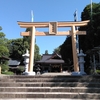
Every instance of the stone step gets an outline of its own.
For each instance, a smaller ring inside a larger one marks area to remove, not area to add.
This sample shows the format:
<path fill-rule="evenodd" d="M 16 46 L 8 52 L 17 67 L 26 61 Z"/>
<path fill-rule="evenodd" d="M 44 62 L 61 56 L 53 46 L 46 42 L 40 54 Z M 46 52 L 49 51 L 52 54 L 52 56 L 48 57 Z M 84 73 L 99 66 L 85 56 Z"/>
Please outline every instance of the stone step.
<path fill-rule="evenodd" d="M 100 87 L 100 83 L 98 82 L 81 82 L 83 83 L 79 82 L 18 82 L 20 83 L 16 82 L 0 82 L 0 87 Z"/>
<path fill-rule="evenodd" d="M 85 80 L 87 79 L 77 79 L 75 78 L 76 79 L 70 78 L 59 78 L 55 79 L 54 77 L 54 79 L 50 78 L 28 78 L 30 79 L 26 78 L 23 79 L 19 78 L 15 78 L 13 79 L 0 79 L 0 82 L 100 82 L 100 79 L 90 79 L 92 78 Z"/>
<path fill-rule="evenodd" d="M 83 76 L 76 76 L 62 75 L 33 75 L 35 76 L 31 75 L 27 76 L 29 75 L 1 75 L 0 78 L 4 78 L 2 77 L 7 78 L 49 78 L 47 77 L 52 78 L 60 78 L 58 77 L 63 78 L 67 78 L 65 77 L 70 78 L 83 78 Z M 92 76 L 85 76 L 87 77 L 91 77 Z M 98 76 L 93 76 L 96 77 Z M 94 77 L 92 77 L 92 78 L 93 78 Z"/>
<path fill-rule="evenodd" d="M 100 77 L 98 76 L 92 76 L 94 77 L 90 76 L 58 76 L 60 77 L 56 76 L 41 76 L 43 75 L 37 76 L 29 76 L 17 75 L 19 76 L 16 75 L 14 76 L 0 76 L 0 83 L 3 82 L 100 82 Z"/>
<path fill-rule="evenodd" d="M 9 81 L 14 82 L 96 82 L 94 81 L 99 82 L 100 82 L 100 79 L 87 79 L 89 80 L 83 79 L 73 79 L 69 78 L 59 79 L 39 79 L 41 78 L 37 79 L 31 78 L 29 79 L 6 79 L 8 80 L 4 79 L 0 81 L 1 82 L 2 81 L 3 82 L 7 82 L 7 81 L 11 82 Z"/>
<path fill-rule="evenodd" d="M 5 79 L 0 79 L 0 82 L 14 82 L 16 80 L 12 79 L 8 79 L 4 78 Z"/>
<path fill-rule="evenodd" d="M 26 78 L 79 78 L 77 79 L 81 78 L 90 79 L 91 78 L 92 79 L 96 79 L 100 78 L 100 75 L 90 75 L 82 76 L 78 76 L 64 75 L 37 75 L 33 76 L 29 75 L 31 76 L 23 75 L 1 75 L 0 78 L 8 78 L 6 79 L 13 78 L 23 78 L 21 79 Z"/>
<path fill-rule="evenodd" d="M 10 76 L 6 75 L 4 76 L 0 76 L 0 99 L 5 100 L 22 100 L 20 99 L 27 100 L 52 100 L 50 99 L 59 100 L 75 100 L 73 99 L 77 100 L 79 99 L 83 100 L 83 99 L 87 100 L 91 99 L 95 100 L 100 99 L 100 76 L 76 76 L 58 75 L 54 76 L 54 75 L 47 76 L 43 75 L 27 76 L 23 75 L 18 75 Z"/>
<path fill-rule="evenodd" d="M 82 99 L 80 98 L 85 99 L 94 99 L 94 100 L 96 99 L 100 99 L 100 93 L 76 93 L 62 92 L 1 92 L 0 94 L 0 98 L 65 98 L 78 99 Z"/>
<path fill-rule="evenodd" d="M 0 90 L 0 92 L 73 92 L 71 93 L 77 92 L 82 93 L 80 92 L 84 93 L 82 92 L 89 93 L 100 93 L 100 88 L 96 88 L 90 87 L 89 88 L 85 87 L 1 87 Z"/>
<path fill-rule="evenodd" d="M 14 98 L 9 98 L 5 99 L 7 98 L 4 98 L 0 99 L 1 100 L 87 100 L 85 99 L 75 99 L 65 98 L 67 99 L 63 98 L 16 98 L 18 99 Z M 87 99 L 90 100 L 95 100 L 93 99 Z M 96 100 L 100 100 L 100 99 L 94 99 Z"/>

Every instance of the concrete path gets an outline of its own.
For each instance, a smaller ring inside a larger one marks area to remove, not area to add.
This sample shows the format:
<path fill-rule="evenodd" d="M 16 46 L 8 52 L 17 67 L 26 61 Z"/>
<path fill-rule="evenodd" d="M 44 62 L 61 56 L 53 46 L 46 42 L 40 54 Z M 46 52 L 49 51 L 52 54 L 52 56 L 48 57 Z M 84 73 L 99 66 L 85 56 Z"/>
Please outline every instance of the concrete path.
<path fill-rule="evenodd" d="M 51 73 L 47 72 L 49 73 L 44 73 L 41 75 L 55 75 L 53 76 L 58 75 L 70 75 L 72 74 L 68 72 L 56 73 Z"/>

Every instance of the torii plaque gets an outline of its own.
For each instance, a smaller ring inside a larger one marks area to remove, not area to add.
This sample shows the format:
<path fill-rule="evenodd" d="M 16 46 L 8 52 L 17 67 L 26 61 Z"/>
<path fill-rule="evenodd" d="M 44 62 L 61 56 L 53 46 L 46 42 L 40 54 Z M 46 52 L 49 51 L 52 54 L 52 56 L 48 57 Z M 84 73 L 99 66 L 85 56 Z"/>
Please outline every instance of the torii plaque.
<path fill-rule="evenodd" d="M 28 68 L 29 73 L 32 73 L 33 72 L 34 56 L 34 51 L 35 39 L 35 35 L 38 36 L 55 36 L 53 35 L 58 36 L 62 36 L 71 35 L 72 37 L 72 44 L 73 58 L 74 68 L 74 72 L 79 72 L 78 58 L 77 54 L 76 43 L 76 35 L 85 35 L 86 33 L 86 31 L 81 31 L 75 30 L 75 27 L 84 26 L 88 24 L 89 20 L 85 20 L 87 21 L 70 22 L 63 21 L 61 22 L 62 21 L 58 22 L 22 22 L 18 21 L 18 25 L 22 28 L 30 28 L 33 30 L 30 32 L 21 32 L 21 35 L 24 36 L 31 36 L 30 52 L 30 57 L 29 66 L 29 70 Z M 71 30 L 69 31 L 61 31 L 63 32 L 56 31 L 58 30 L 56 29 L 60 27 L 71 27 Z M 36 28 L 49 28 L 49 31 L 47 32 L 42 32 L 36 31 L 35 27 Z"/>

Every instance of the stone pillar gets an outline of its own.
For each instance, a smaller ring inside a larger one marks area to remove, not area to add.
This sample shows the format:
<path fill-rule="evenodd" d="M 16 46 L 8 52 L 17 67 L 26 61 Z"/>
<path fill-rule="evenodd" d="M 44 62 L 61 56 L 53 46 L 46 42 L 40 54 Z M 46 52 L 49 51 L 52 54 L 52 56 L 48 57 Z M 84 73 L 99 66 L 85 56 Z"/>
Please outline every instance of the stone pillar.
<path fill-rule="evenodd" d="M 78 54 L 79 60 L 80 71 L 80 75 L 86 75 L 86 73 L 84 71 L 84 62 L 85 64 L 84 57 L 87 55 L 83 53 L 83 50 L 80 50 L 80 53 Z"/>
<path fill-rule="evenodd" d="M 72 46 L 73 58 L 74 72 L 72 72 L 72 75 L 79 75 L 79 71 L 78 58 L 76 46 L 76 35 L 75 26 L 73 26 L 71 27 L 72 37 Z"/>
<path fill-rule="evenodd" d="M 28 70 L 30 75 L 35 75 L 35 72 L 33 72 L 34 62 L 34 54 L 35 42 L 35 27 L 34 26 L 32 27 L 31 38 L 30 51 L 29 66 Z"/>

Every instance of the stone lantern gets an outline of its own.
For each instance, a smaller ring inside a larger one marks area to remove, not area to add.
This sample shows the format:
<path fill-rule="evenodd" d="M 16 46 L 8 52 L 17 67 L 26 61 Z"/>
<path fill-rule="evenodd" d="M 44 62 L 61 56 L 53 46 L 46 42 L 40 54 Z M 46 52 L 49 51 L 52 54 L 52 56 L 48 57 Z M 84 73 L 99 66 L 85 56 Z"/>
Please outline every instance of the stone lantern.
<path fill-rule="evenodd" d="M 86 73 L 84 71 L 84 62 L 85 64 L 84 57 L 87 55 L 83 53 L 83 50 L 80 50 L 80 53 L 78 54 L 79 60 L 80 71 L 80 75 L 86 75 Z"/>
<path fill-rule="evenodd" d="M 22 55 L 24 58 L 25 69 L 25 73 L 24 71 L 23 74 L 27 74 L 28 72 L 29 60 L 29 52 L 30 51 L 26 50 L 26 53 Z"/>
<path fill-rule="evenodd" d="M 22 73 L 25 75 L 35 75 L 35 72 L 28 72 L 29 62 L 29 57 L 30 55 L 28 50 L 26 50 L 26 53 L 22 55 L 24 58 L 25 70 L 26 71 Z"/>

